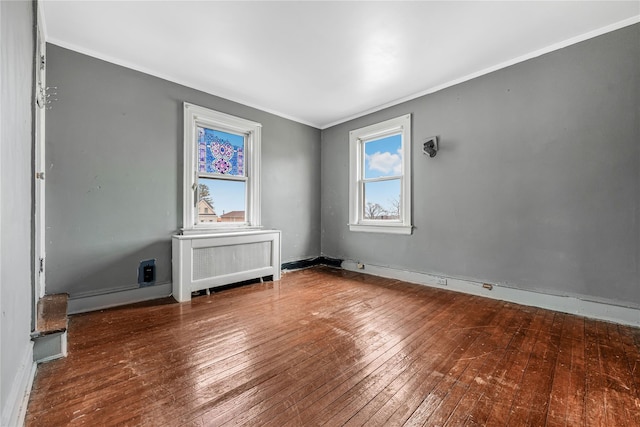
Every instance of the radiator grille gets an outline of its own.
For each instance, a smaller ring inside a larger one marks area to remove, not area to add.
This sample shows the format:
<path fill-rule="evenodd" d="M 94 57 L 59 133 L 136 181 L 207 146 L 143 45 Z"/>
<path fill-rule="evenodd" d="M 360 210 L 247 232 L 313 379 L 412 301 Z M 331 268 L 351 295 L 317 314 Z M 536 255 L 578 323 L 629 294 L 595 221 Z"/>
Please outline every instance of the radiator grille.
<path fill-rule="evenodd" d="M 193 280 L 198 280 L 256 269 L 272 266 L 272 241 L 265 241 L 263 242 L 258 242 L 234 245 L 199 248 L 193 249 Z"/>

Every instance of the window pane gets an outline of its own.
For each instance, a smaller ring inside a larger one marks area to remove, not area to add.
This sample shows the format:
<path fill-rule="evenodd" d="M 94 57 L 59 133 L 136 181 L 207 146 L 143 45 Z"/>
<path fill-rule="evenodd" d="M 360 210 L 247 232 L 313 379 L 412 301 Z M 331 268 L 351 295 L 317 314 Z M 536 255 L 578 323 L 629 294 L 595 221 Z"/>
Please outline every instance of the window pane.
<path fill-rule="evenodd" d="M 391 136 L 364 142 L 364 165 L 363 170 L 365 179 L 374 178 L 384 176 L 398 176 L 402 174 L 402 138 L 401 134 L 397 134 Z"/>
<path fill-rule="evenodd" d="M 244 162 L 245 144 L 245 136 L 234 134 L 198 126 L 197 128 L 198 148 L 198 171 L 200 172 L 239 176 L 245 176 L 245 166 Z"/>
<path fill-rule="evenodd" d="M 210 223 L 215 222 L 219 223 L 230 222 L 245 222 L 246 187 L 246 183 L 242 181 L 231 181 L 222 179 L 200 178 L 198 181 L 199 186 L 198 219 L 198 223 Z"/>
<path fill-rule="evenodd" d="M 364 182 L 364 195 L 363 218 L 368 219 L 397 220 L 400 218 L 401 192 L 401 179 L 393 179 L 384 181 L 368 182 Z"/>

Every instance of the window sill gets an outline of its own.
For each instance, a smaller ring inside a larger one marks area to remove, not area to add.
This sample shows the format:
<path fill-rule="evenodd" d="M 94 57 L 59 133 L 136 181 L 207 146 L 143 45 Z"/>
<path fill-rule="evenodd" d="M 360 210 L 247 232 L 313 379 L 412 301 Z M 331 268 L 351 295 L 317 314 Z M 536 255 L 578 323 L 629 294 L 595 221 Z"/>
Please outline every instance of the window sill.
<path fill-rule="evenodd" d="M 393 234 L 410 235 L 412 234 L 412 226 L 393 224 L 395 225 L 373 225 L 353 224 L 349 224 L 350 231 L 360 232 L 383 233 Z"/>
<path fill-rule="evenodd" d="M 202 235 L 213 234 L 228 233 L 250 231 L 256 231 L 264 229 L 260 226 L 252 226 L 242 225 L 240 226 L 235 226 L 213 227 L 203 227 L 184 229 L 184 228 L 180 230 L 182 235 Z"/>

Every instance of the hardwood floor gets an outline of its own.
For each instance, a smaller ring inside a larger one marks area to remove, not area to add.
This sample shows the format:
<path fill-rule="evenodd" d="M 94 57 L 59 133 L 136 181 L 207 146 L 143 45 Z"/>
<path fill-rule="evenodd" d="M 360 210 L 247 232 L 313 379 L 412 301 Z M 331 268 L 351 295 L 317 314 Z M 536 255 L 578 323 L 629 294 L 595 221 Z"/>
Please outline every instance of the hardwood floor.
<path fill-rule="evenodd" d="M 71 317 L 69 328 L 69 357 L 39 366 L 28 408 L 26 426 L 92 425 L 199 426 L 237 425 L 294 426 L 427 425 L 640 426 L 640 329 L 356 273 L 321 267 L 285 274 L 280 282 L 250 285 L 193 298 L 192 302 L 180 304 L 168 299 Z"/>

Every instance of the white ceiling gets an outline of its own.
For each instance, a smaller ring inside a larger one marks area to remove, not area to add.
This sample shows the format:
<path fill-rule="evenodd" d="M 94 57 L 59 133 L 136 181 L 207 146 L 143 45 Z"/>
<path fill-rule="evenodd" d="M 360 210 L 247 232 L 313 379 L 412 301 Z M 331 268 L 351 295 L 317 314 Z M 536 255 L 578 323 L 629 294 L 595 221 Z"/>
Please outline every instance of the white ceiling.
<path fill-rule="evenodd" d="M 255 107 L 320 128 L 324 128 L 401 101 L 413 98 L 591 37 L 640 21 L 640 1 L 502 2 L 365 2 L 291 1 L 287 2 L 147 1 L 62 1 L 44 0 L 43 7 L 47 41 L 65 47 Z"/>

